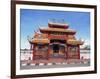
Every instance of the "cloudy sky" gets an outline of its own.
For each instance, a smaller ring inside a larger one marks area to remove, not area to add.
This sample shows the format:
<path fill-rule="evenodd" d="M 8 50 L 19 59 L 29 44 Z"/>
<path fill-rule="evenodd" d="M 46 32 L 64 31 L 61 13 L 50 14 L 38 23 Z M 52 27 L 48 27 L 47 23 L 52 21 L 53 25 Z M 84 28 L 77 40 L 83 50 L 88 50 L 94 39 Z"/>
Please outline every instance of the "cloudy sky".
<path fill-rule="evenodd" d="M 51 10 L 53 11 L 47 10 L 42 10 L 26 9 L 21 9 L 20 12 L 20 23 L 21 31 L 20 29 L 21 33 L 21 49 L 25 48 L 29 48 L 30 46 L 27 40 L 27 36 L 32 36 L 34 35 L 34 31 L 38 31 L 39 27 L 48 27 L 47 24 L 48 26 L 48 21 L 51 20 L 55 19 L 57 23 L 58 22 L 63 22 L 63 21 L 69 24 L 69 28 L 72 29 L 76 30 L 77 31 L 76 35 L 77 39 L 83 38 L 82 39 L 90 41 L 90 13 L 88 12 L 77 12 L 73 11 L 75 12 L 71 11 L 55 11 Z"/>

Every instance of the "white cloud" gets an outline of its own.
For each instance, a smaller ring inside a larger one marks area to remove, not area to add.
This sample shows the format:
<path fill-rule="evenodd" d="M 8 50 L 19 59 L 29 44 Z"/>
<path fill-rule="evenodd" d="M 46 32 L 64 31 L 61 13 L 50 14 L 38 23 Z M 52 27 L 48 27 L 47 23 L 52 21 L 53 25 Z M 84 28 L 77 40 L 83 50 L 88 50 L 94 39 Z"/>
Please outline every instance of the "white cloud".
<path fill-rule="evenodd" d="M 30 47 L 30 45 L 27 39 L 21 39 L 21 49 L 25 49 L 25 48 L 29 49 Z"/>
<path fill-rule="evenodd" d="M 87 46 L 90 46 L 90 40 L 86 40 L 82 39 L 82 41 L 84 41 L 83 45 L 80 46 L 80 48 L 83 48 Z"/>

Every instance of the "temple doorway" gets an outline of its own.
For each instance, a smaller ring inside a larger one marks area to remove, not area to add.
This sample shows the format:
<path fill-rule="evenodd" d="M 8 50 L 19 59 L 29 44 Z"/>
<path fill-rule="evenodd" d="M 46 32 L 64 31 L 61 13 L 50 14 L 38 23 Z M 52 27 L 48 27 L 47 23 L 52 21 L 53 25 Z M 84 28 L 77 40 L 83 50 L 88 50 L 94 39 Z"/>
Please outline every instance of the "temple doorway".
<path fill-rule="evenodd" d="M 57 44 L 53 44 L 53 52 L 54 54 L 59 53 L 59 45 Z"/>

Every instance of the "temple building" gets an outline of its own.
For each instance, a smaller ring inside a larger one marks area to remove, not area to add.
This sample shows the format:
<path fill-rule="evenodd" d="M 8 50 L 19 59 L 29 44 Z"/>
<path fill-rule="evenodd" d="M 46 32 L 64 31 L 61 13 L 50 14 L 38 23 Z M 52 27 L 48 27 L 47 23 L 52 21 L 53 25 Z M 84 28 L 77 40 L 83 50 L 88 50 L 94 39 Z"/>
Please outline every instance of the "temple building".
<path fill-rule="evenodd" d="M 49 21 L 48 26 L 47 28 L 39 28 L 40 33 L 35 33 L 33 37 L 33 39 L 29 40 L 29 41 L 31 45 L 31 50 L 33 50 L 33 60 L 40 59 L 44 59 L 49 60 L 51 58 L 62 58 L 67 60 L 68 59 L 80 59 L 80 45 L 84 44 L 83 43 L 83 41 L 79 40 L 78 41 L 75 37 L 76 31 L 71 29 L 69 29 L 69 25 L 65 23 L 58 23 L 50 22 Z"/>

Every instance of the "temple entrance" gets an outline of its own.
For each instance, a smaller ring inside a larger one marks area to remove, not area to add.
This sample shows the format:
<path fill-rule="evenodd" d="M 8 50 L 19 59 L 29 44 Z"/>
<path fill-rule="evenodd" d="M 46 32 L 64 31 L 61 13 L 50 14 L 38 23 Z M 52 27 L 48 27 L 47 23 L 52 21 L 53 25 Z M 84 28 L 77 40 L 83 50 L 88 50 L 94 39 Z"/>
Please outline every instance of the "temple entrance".
<path fill-rule="evenodd" d="M 53 58 L 65 58 L 65 48 L 66 44 L 64 43 L 67 41 L 63 40 L 59 40 L 55 39 L 54 40 L 50 40 L 50 44 L 51 42 L 50 46 L 51 52 L 50 57 Z"/>
<path fill-rule="evenodd" d="M 55 53 L 59 53 L 59 45 L 58 44 L 54 44 L 53 47 L 53 51 L 54 55 Z"/>

